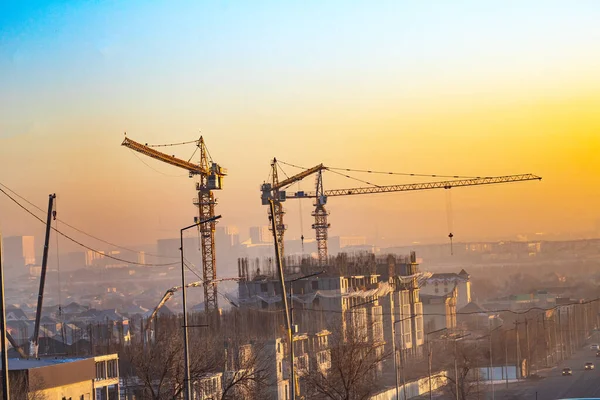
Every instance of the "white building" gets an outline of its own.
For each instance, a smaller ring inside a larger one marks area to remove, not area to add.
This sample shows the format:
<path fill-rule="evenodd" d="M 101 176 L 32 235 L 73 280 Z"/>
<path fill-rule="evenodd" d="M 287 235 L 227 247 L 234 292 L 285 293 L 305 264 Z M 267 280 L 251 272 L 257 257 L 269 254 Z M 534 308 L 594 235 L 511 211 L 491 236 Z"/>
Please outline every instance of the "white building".
<path fill-rule="evenodd" d="M 423 283 L 420 290 L 422 294 L 442 296 L 452 292 L 456 286 L 457 292 L 457 296 L 456 309 L 459 310 L 471 302 L 471 289 L 470 276 L 463 268 L 458 274 L 454 273 L 438 273 L 434 274 Z"/>

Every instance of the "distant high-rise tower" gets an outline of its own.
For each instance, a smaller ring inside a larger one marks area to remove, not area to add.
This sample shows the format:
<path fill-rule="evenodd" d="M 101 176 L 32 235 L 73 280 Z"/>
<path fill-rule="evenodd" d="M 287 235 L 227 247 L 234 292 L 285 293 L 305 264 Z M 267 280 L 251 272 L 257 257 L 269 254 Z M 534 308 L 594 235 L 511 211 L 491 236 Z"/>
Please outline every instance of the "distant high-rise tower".
<path fill-rule="evenodd" d="M 273 238 L 268 226 L 262 226 L 258 227 L 249 227 L 250 239 L 253 244 L 268 243 L 272 242 Z"/>
<path fill-rule="evenodd" d="M 35 240 L 34 236 L 13 236 L 3 238 L 4 261 L 8 267 L 21 269 L 30 265 L 35 265 L 36 261 L 35 252 Z"/>

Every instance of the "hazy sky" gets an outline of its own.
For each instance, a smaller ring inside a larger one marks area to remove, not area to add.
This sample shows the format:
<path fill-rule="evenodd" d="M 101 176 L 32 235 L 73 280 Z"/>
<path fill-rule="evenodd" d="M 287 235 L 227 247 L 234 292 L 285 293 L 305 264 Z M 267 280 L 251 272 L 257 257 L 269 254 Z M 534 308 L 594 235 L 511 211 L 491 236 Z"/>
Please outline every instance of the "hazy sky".
<path fill-rule="evenodd" d="M 401 172 L 476 175 L 496 175 L 533 172 L 545 178 L 540 182 L 452 190 L 453 229 L 458 241 L 495 237 L 511 238 L 520 233 L 547 232 L 577 233 L 594 230 L 600 215 L 600 2 L 534 1 L 374 1 L 288 1 L 154 1 L 1 1 L 0 6 L 0 181 L 45 208 L 48 193 L 57 192 L 61 218 L 100 237 L 123 244 L 153 243 L 157 238 L 176 237 L 180 228 L 192 222 L 194 186 L 184 171 L 136 156 L 120 145 L 125 130 L 135 141 L 165 143 L 196 139 L 201 130 L 214 159 L 230 170 L 224 191 L 217 194 L 223 225 L 237 225 L 245 237 L 248 226 L 267 224 L 266 209 L 260 205 L 259 185 L 267 178 L 271 157 L 308 167 L 321 162 L 333 166 Z M 447 233 L 446 193 L 442 191 L 330 199 L 332 234 L 376 236 L 404 243 L 421 240 L 445 241 Z M 4 235 L 42 233 L 44 228 L 1 196 L 0 221 Z M 301 235 L 299 203 L 287 202 L 289 238 Z M 326 188 L 351 187 L 361 184 L 329 173 L 325 177 Z M 378 184 L 415 182 L 403 177 L 357 176 Z M 302 203 L 304 235 L 311 236 L 311 202 Z M 192 154 L 193 146 L 166 150 L 186 159 Z M 311 177 L 299 187 L 309 190 L 315 182 Z"/>

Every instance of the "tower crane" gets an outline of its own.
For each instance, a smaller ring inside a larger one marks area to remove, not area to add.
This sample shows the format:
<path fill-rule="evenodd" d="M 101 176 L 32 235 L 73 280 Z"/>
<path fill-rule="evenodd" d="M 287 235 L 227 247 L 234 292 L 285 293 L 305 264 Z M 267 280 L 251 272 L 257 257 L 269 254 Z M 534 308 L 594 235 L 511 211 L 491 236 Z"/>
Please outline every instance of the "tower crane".
<path fill-rule="evenodd" d="M 322 267 L 327 263 L 328 257 L 327 241 L 329 228 L 328 217 L 329 213 L 325 207 L 328 197 L 333 197 L 368 194 L 439 189 L 450 189 L 456 187 L 464 187 L 538 180 L 543 178 L 533 174 L 524 174 L 490 177 L 469 178 L 432 182 L 366 187 L 358 187 L 343 189 L 324 190 L 323 186 L 322 171 L 330 169 L 322 164 L 305 170 L 281 182 L 277 182 L 277 160 L 273 159 L 271 164 L 273 179 L 272 183 L 265 183 L 261 186 L 262 194 L 262 204 L 268 204 L 269 199 L 273 200 L 276 206 L 276 219 L 280 241 L 280 250 L 283 257 L 283 233 L 286 227 L 283 221 L 283 208 L 282 203 L 288 199 L 313 199 L 315 208 L 312 214 L 314 221 L 312 227 L 315 231 L 318 251 L 318 262 Z M 316 173 L 315 191 L 297 191 L 288 194 L 284 189 L 294 183 Z"/>
<path fill-rule="evenodd" d="M 198 208 L 198 220 L 202 221 L 214 217 L 215 206 L 217 202 L 212 191 L 222 189 L 223 179 L 227 174 L 226 169 L 212 161 L 202 136 L 195 142 L 200 154 L 200 159 L 198 164 L 183 160 L 156 150 L 147 144 L 142 144 L 125 137 L 122 145 L 142 154 L 174 166 L 187 170 L 190 177 L 198 176 L 200 181 L 195 184 L 198 196 L 193 202 Z M 215 229 L 216 221 L 198 225 L 201 244 L 202 262 L 204 289 L 205 312 L 209 312 L 218 310 L 216 279 Z M 159 145 L 163 147 L 172 145 Z M 187 142 L 179 144 L 191 143 Z"/>

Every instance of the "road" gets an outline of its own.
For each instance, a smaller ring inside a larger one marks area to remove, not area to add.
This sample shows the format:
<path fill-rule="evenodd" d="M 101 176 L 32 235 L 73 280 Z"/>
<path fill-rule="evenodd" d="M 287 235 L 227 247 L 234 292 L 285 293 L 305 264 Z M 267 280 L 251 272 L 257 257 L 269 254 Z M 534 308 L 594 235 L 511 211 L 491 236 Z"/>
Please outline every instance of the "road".
<path fill-rule="evenodd" d="M 575 353 L 570 359 L 566 360 L 557 367 L 539 373 L 544 378 L 537 381 L 528 381 L 520 383 L 510 384 L 508 390 L 502 385 L 496 385 L 495 400 L 535 399 L 542 400 L 554 400 L 567 398 L 588 397 L 600 397 L 600 358 L 595 357 L 595 351 L 588 347 Z M 573 376 L 562 376 L 562 369 L 569 366 L 573 372 Z M 587 362 L 593 362 L 596 368 L 593 370 L 585 370 L 583 365 Z M 491 398 L 489 392 L 487 398 Z"/>

